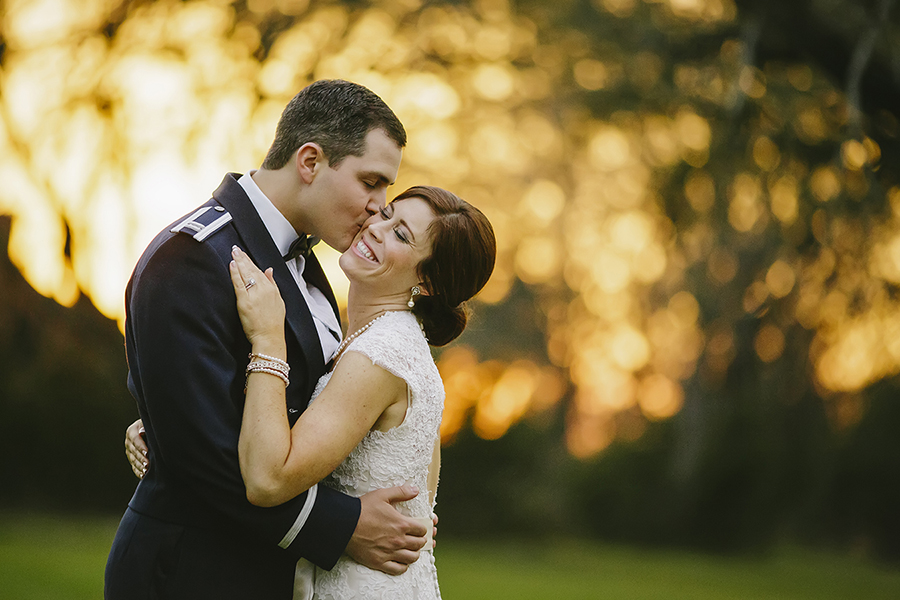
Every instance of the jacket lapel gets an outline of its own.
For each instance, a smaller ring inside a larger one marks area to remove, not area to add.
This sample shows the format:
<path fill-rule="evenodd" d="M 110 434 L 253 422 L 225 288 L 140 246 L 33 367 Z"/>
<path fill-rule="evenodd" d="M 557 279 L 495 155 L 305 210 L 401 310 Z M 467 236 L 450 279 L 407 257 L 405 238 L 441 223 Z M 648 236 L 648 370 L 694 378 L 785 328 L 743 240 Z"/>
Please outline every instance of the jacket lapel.
<path fill-rule="evenodd" d="M 240 237 L 246 245 L 243 249 L 261 270 L 272 267 L 275 280 L 285 303 L 287 320 L 290 330 L 294 335 L 302 348 L 313 383 L 324 370 L 325 366 L 320 343 L 310 311 L 294 279 L 261 219 L 241 186 L 237 182 L 238 174 L 228 174 L 214 194 L 214 198 L 224 206 L 233 217 L 233 223 Z M 315 261 L 325 286 L 319 288 L 332 300 L 333 294 L 317 261 Z"/>

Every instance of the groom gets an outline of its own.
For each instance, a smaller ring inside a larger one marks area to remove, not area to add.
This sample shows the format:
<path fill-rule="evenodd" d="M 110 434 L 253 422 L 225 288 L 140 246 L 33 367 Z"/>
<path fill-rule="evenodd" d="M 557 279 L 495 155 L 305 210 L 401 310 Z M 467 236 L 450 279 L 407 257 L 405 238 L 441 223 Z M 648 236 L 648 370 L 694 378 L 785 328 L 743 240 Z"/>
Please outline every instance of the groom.
<path fill-rule="evenodd" d="M 375 491 L 357 500 L 321 485 L 274 509 L 255 507 L 248 502 L 239 467 L 237 449 L 243 405 L 244 372 L 250 347 L 240 324 L 228 269 L 233 245 L 241 246 L 260 267 L 272 266 L 287 309 L 286 332 L 290 379 L 285 406 L 292 425 L 302 412 L 341 337 L 336 302 L 318 260 L 308 249 L 307 235 L 315 236 L 339 251 L 346 250 L 367 218 L 385 206 L 387 186 L 395 181 L 406 139 L 405 129 L 389 107 L 369 89 L 344 81 L 319 81 L 302 90 L 286 107 L 277 126 L 276 137 L 260 170 L 242 176 L 229 173 L 208 202 L 158 235 L 141 256 L 126 290 L 126 352 L 129 368 L 128 383 L 146 430 L 151 462 L 121 521 L 108 560 L 105 584 L 106 600 L 146 598 L 291 599 L 295 564 L 300 557 L 329 570 L 344 551 L 363 565 L 397 574 L 416 559 L 425 539 L 424 527 L 396 512 L 391 503 L 415 497 L 415 489 L 399 488 Z"/>

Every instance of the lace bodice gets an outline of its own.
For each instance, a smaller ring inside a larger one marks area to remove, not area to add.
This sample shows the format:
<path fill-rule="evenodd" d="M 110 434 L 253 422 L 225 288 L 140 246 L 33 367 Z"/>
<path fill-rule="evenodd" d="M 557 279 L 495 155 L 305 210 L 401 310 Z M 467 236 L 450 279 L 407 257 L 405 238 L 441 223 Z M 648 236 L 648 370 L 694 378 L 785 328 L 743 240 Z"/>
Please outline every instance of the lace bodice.
<path fill-rule="evenodd" d="M 342 464 L 325 480 L 325 484 L 349 495 L 358 497 L 372 490 L 402 485 L 415 485 L 421 493 L 411 501 L 398 504 L 398 509 L 406 515 L 416 517 L 430 517 L 433 511 L 428 492 L 428 475 L 443 410 L 444 391 L 441 379 L 426 340 L 415 318 L 410 312 L 387 312 L 349 345 L 344 352 L 359 352 L 379 366 L 405 381 L 408 389 L 408 407 L 403 423 L 385 432 L 371 430 Z M 422 600 L 439 598 L 433 552 L 429 550 L 401 576 L 391 576 L 366 568 L 344 555 L 330 572 L 316 570 L 315 598 L 321 600 L 344 600 L 349 598 Z M 330 373 L 321 378 L 313 395 L 314 400 L 330 379 Z"/>

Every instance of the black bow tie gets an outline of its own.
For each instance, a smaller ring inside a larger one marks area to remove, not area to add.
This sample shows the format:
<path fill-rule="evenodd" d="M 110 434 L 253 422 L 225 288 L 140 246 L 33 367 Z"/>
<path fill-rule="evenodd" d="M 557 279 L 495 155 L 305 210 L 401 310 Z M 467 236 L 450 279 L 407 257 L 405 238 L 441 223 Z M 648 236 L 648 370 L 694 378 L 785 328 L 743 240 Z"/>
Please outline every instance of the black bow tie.
<path fill-rule="evenodd" d="M 283 257 L 285 261 L 292 260 L 302 255 L 304 258 L 308 257 L 312 249 L 320 240 L 318 237 L 309 235 L 297 238 L 290 246 L 287 252 Z"/>

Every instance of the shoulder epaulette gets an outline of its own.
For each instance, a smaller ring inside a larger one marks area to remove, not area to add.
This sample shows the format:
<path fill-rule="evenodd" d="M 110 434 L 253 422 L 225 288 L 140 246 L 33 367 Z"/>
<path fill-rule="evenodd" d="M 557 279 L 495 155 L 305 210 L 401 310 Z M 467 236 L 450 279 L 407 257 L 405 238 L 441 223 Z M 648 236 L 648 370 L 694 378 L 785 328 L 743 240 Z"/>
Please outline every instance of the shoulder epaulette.
<path fill-rule="evenodd" d="M 201 242 L 220 229 L 226 224 L 232 220 L 232 216 L 227 212 L 225 208 L 219 205 L 213 206 L 204 206 L 170 229 L 171 233 L 184 233 L 192 236 L 196 241 Z"/>

